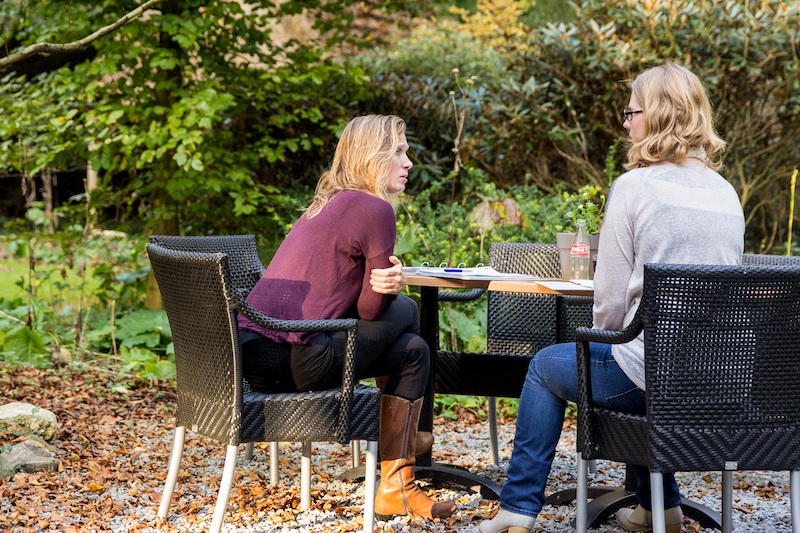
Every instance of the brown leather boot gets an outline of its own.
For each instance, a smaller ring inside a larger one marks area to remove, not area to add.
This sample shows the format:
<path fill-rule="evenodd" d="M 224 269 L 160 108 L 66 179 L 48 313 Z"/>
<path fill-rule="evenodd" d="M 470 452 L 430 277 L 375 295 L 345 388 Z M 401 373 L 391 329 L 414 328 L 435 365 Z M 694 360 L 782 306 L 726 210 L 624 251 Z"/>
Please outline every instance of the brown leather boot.
<path fill-rule="evenodd" d="M 432 432 L 420 431 L 418 429 L 415 441 L 415 448 L 414 452 L 416 457 L 420 456 L 431 451 L 434 440 Z"/>
<path fill-rule="evenodd" d="M 379 451 L 381 458 L 381 481 L 376 494 L 375 513 L 380 519 L 387 519 L 394 515 L 412 514 L 427 518 L 446 517 L 455 512 L 455 501 L 436 502 L 427 497 L 417 485 L 414 478 L 415 452 L 411 444 L 416 442 L 417 430 L 423 399 L 421 398 L 413 402 L 396 396 L 382 395 L 380 413 Z"/>
<path fill-rule="evenodd" d="M 415 448 L 414 446 L 415 455 L 418 457 L 431 451 L 434 440 L 433 434 L 431 432 L 423 431 L 418 431 L 415 441 Z M 388 380 L 389 376 L 375 376 L 376 384 L 380 389 L 382 393 L 384 392 L 386 383 Z"/>

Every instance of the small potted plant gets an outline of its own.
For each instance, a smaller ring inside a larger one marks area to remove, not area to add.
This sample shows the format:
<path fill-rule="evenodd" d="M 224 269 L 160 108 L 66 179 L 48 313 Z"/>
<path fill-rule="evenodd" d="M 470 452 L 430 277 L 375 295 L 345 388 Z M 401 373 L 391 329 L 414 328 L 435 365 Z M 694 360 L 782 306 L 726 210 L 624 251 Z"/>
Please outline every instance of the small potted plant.
<path fill-rule="evenodd" d="M 562 270 L 562 279 L 568 279 L 570 271 L 570 250 L 575 237 L 575 231 L 577 227 L 577 220 L 582 219 L 586 220 L 586 225 L 589 238 L 591 260 L 591 275 L 593 276 L 599 241 L 599 235 L 604 213 L 605 201 L 605 195 L 599 194 L 599 188 L 586 186 L 580 190 L 581 201 L 568 210 L 565 215 L 565 232 L 556 233 L 557 244 L 559 248 Z M 599 202 L 593 199 L 598 198 Z"/>

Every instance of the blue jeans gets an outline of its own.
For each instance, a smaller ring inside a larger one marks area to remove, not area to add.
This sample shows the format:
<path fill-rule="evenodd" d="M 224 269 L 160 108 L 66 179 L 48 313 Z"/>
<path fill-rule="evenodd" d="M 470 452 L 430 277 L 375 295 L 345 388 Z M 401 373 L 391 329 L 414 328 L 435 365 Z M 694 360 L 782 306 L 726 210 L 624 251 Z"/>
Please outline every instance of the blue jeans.
<path fill-rule="evenodd" d="M 574 342 L 553 345 L 539 351 L 531 361 L 520 398 L 513 452 L 507 472 L 507 480 L 501 490 L 500 505 L 503 509 L 535 518 L 544 505 L 545 487 L 561 431 L 567 400 L 576 401 L 578 388 L 576 346 Z M 611 355 L 611 344 L 590 343 L 592 388 L 593 398 L 597 404 L 617 410 L 636 413 L 645 413 L 645 394 L 622 371 Z M 647 466 L 630 466 L 638 483 L 637 496 L 641 505 L 650 510 L 649 474 Z M 665 507 L 670 508 L 680 504 L 680 496 L 673 474 L 664 473 Z"/>

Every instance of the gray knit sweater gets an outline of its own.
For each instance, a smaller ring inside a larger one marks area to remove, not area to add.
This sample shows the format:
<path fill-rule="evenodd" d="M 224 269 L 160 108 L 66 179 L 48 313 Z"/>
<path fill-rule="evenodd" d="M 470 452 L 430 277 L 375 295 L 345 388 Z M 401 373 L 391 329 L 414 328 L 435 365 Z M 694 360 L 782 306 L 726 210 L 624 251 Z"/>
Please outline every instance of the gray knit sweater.
<path fill-rule="evenodd" d="M 594 327 L 601 329 L 620 329 L 630 322 L 638 307 L 642 293 L 644 263 L 651 263 L 740 264 L 743 250 L 744 217 L 739 198 L 733 187 L 720 175 L 694 159 L 688 159 L 684 164 L 676 165 L 668 162 L 627 172 L 614 181 L 609 195 L 601 233 L 594 282 Z M 628 377 L 638 386 L 644 390 L 644 354 L 643 335 L 633 341 L 611 348 L 614 358 Z"/>

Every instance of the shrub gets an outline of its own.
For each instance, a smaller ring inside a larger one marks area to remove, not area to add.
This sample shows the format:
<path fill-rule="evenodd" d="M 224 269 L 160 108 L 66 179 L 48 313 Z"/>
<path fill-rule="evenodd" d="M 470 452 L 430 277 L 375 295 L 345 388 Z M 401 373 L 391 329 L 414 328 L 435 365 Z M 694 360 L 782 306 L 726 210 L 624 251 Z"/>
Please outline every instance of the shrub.
<path fill-rule="evenodd" d="M 446 177 L 453 166 L 453 140 L 457 132 L 450 93 L 464 91 L 468 101 L 466 108 L 468 123 L 481 113 L 482 100 L 492 86 L 501 82 L 505 75 L 506 62 L 501 53 L 483 44 L 473 36 L 461 33 L 449 25 L 438 27 L 423 25 L 420 29 L 387 50 L 376 49 L 353 60 L 370 74 L 375 93 L 373 98 L 364 102 L 364 112 L 393 113 L 403 117 L 409 125 L 408 139 L 412 149 L 410 155 L 414 161 L 408 191 L 415 193 Z M 462 159 L 467 163 L 474 152 L 468 148 L 462 151 Z M 468 127 L 465 132 L 467 139 L 473 132 Z"/>
<path fill-rule="evenodd" d="M 453 265 L 464 263 L 469 266 L 488 262 L 488 249 L 491 242 L 555 242 L 555 233 L 565 230 L 566 212 L 586 199 L 582 195 L 568 192 L 558 185 L 555 194 L 545 193 L 529 182 L 504 190 L 487 180 L 484 172 L 468 167 L 461 172 L 472 175 L 469 181 L 480 184 L 470 194 L 448 202 L 437 202 L 432 199 L 451 187 L 452 174 L 442 181 L 433 184 L 417 196 L 404 195 L 399 206 L 396 253 L 407 267 L 426 263 L 436 266 L 443 262 Z M 486 310 L 484 300 L 475 302 L 443 305 L 440 309 L 441 345 L 451 349 L 478 350 L 485 349 Z M 417 296 L 417 288 L 411 295 Z"/>
<path fill-rule="evenodd" d="M 588 0 L 576 6 L 574 19 L 528 28 L 529 47 L 517 46 L 521 53 L 495 56 L 478 75 L 470 95 L 467 123 L 460 148 L 461 159 L 486 172 L 487 180 L 506 190 L 525 182 L 552 194 L 561 183 L 571 192 L 592 184 L 606 193 L 611 180 L 622 172 L 626 134 L 617 111 L 628 103 L 629 91 L 626 81 L 646 68 L 669 60 L 685 64 L 705 82 L 716 114 L 718 131 L 729 143 L 722 172 L 738 190 L 747 216 L 747 249 L 779 252 L 787 240 L 789 177 L 798 164 L 800 137 L 800 64 L 795 47 L 800 38 L 800 5 L 773 0 L 751 3 L 715 0 L 707 1 L 636 2 L 632 0 Z M 425 176 L 419 183 L 426 186 L 448 174 L 447 142 L 453 138 L 455 126 L 445 101 L 453 83 L 448 81 L 440 58 L 426 63 L 426 52 L 436 44 L 414 36 L 400 44 L 406 57 L 419 57 L 415 71 L 390 53 L 373 55 L 375 78 L 384 108 L 408 117 L 412 127 L 424 125 L 418 137 Z M 480 32 L 464 28 L 481 17 L 465 17 L 458 31 L 479 36 Z M 454 63 L 464 59 L 459 51 L 452 54 Z M 461 77 L 473 75 L 467 66 L 461 69 Z M 478 49 L 478 57 L 489 57 L 484 47 Z M 392 77 L 397 83 L 383 83 Z"/>

